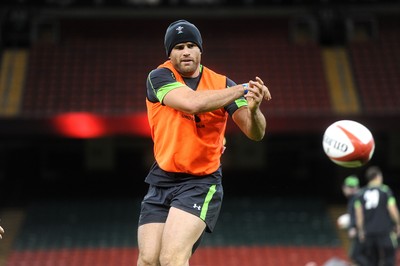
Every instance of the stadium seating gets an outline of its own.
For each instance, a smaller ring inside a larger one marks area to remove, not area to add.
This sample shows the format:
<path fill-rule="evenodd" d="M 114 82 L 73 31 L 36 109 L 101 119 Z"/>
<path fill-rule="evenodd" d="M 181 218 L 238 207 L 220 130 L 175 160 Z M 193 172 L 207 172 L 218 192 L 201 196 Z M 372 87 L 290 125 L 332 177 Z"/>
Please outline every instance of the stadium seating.
<path fill-rule="evenodd" d="M 146 20 L 142 21 L 132 21 L 105 23 L 90 22 L 82 23 L 68 21 L 62 22 L 62 37 L 60 43 L 35 43 L 30 50 L 29 65 L 23 103 L 22 116 L 47 116 L 60 113 L 85 111 L 109 115 L 117 115 L 144 111 L 145 82 L 148 72 L 166 59 L 163 46 L 163 26 L 170 22 L 161 20 L 157 23 Z M 244 32 L 237 31 L 241 22 L 233 21 L 201 20 L 195 23 L 203 30 L 204 48 L 203 64 L 224 74 L 239 83 L 254 79 L 256 75 L 262 77 L 271 89 L 274 99 L 269 108 L 269 112 L 286 115 L 304 113 L 318 114 L 330 112 L 330 101 L 319 48 L 315 43 L 297 44 L 290 42 L 286 20 L 252 20 Z"/>
<path fill-rule="evenodd" d="M 145 83 L 148 72 L 166 59 L 163 44 L 164 28 L 171 21 L 166 19 L 134 19 L 121 21 L 73 20 L 62 20 L 60 26 L 60 41 L 55 43 L 39 40 L 30 47 L 23 97 L 19 116 L 43 118 L 70 112 L 88 112 L 108 116 L 120 116 L 145 112 Z M 203 64 L 219 72 L 225 73 L 237 83 L 245 82 L 259 75 L 271 89 L 273 101 L 262 107 L 270 117 L 287 118 L 302 116 L 308 119 L 333 114 L 327 81 L 323 68 L 320 46 L 315 42 L 296 43 L 290 40 L 286 19 L 248 19 L 245 28 L 240 20 L 197 19 L 192 19 L 202 31 L 204 42 Z M 204 238 L 203 244 L 191 261 L 191 265 L 247 266 L 272 265 L 281 266 L 302 265 L 314 260 L 319 265 L 333 257 L 346 258 L 345 251 L 327 211 L 327 207 L 321 199 L 259 198 L 227 198 L 214 234 Z M 137 255 L 136 230 L 140 200 L 103 200 L 84 201 L 58 201 L 32 202 L 28 207 L 26 215 L 7 261 L 7 266 L 28 265 L 97 265 L 133 265 Z M 363 112 L 368 115 L 400 114 L 400 91 L 395 87 L 399 82 L 400 64 L 398 22 L 384 21 L 380 27 L 380 39 L 349 43 L 348 48 Z M 274 155 L 275 161 L 281 161 L 291 156 L 283 153 Z M 287 132 L 299 125 L 283 122 Z M 299 162 L 312 158 L 309 150 Z M 314 169 L 325 171 L 324 166 L 313 165 Z M 283 139 L 284 144 L 298 148 L 303 146 L 287 144 L 287 140 Z"/>
<path fill-rule="evenodd" d="M 159 25 L 168 25 L 171 21 L 167 19 L 149 20 L 144 19 L 102 21 L 90 20 L 85 22 L 72 20 L 60 21 L 60 42 L 37 41 L 30 47 L 26 78 L 19 116 L 44 118 L 71 112 L 87 112 L 105 116 L 125 116 L 145 112 L 145 83 L 148 72 L 166 59 L 163 44 L 164 28 Z M 241 27 L 240 20 L 222 19 L 192 19 L 202 31 L 204 42 L 203 64 L 218 72 L 223 73 L 238 83 L 246 82 L 256 76 L 261 76 L 271 90 L 273 101 L 261 106 L 275 125 L 272 130 L 312 129 L 319 130 L 328 123 L 320 119 L 337 116 L 335 108 L 332 103 L 331 86 L 324 70 L 323 53 L 322 47 L 314 41 L 296 43 L 291 39 L 288 25 L 290 20 L 279 18 L 256 18 L 247 20 L 247 27 Z M 396 30 L 399 22 L 382 21 L 378 40 L 352 41 L 347 47 L 355 88 L 355 98 L 359 104 L 357 115 L 375 116 L 382 114 L 398 115 L 400 106 L 400 92 L 392 88 L 398 83 L 399 63 L 398 47 L 399 38 Z M 312 117 L 315 122 L 307 127 L 303 121 Z M 380 119 L 376 126 L 385 127 Z"/>
<path fill-rule="evenodd" d="M 400 62 L 400 53 L 398 47 L 400 47 L 400 37 L 399 32 L 400 23 L 398 19 L 389 18 L 385 19 L 381 19 L 379 27 L 379 38 L 365 41 L 355 41 L 349 44 L 349 53 L 353 63 L 354 75 L 359 91 L 360 97 L 365 114 L 370 115 L 388 115 L 398 114 L 400 110 L 400 91 L 395 87 L 399 84 Z"/>
<path fill-rule="evenodd" d="M 222 266 L 243 265 L 277 265 L 287 266 L 314 261 L 321 263 L 335 256 L 345 259 L 345 254 L 335 234 L 334 225 L 328 218 L 325 201 L 315 198 L 306 199 L 274 198 L 227 198 L 213 235 L 206 234 L 202 244 L 191 261 L 191 265 L 218 265 Z M 27 265 L 89 265 L 132 265 L 137 256 L 136 232 L 140 201 L 130 199 L 92 200 L 53 200 L 32 202 L 28 207 L 25 217 L 7 261 L 7 266 Z"/>

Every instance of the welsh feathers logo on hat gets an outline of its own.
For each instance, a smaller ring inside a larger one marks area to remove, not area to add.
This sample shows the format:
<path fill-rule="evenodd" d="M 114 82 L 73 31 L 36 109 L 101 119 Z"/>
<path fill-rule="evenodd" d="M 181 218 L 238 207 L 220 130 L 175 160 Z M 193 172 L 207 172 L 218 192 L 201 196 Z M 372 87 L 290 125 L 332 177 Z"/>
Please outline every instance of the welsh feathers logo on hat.
<path fill-rule="evenodd" d="M 180 43 L 189 42 L 193 42 L 198 46 L 201 51 L 203 51 L 202 44 L 202 38 L 200 32 L 197 27 L 193 24 L 185 20 L 179 20 L 170 24 L 166 31 L 164 40 L 164 44 L 167 56 L 169 56 L 174 46 Z"/>
<path fill-rule="evenodd" d="M 177 34 L 181 34 L 184 32 L 182 30 L 185 28 L 183 26 L 179 26 L 176 28 Z"/>

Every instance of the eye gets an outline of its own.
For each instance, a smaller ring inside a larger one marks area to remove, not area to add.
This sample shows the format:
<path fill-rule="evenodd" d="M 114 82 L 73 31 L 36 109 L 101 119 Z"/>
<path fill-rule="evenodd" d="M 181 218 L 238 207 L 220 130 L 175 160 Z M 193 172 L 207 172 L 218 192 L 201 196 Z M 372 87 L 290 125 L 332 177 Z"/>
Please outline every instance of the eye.
<path fill-rule="evenodd" d="M 175 46 L 174 49 L 179 50 L 183 50 L 184 49 L 184 45 L 179 45 L 179 44 Z"/>

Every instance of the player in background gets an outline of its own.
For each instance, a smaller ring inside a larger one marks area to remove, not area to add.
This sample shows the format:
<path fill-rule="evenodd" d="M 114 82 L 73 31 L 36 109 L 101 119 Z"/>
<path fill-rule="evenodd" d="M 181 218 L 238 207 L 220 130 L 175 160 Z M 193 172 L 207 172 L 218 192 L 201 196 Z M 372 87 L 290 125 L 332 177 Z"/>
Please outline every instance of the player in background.
<path fill-rule="evenodd" d="M 260 105 L 263 100 L 271 100 L 271 94 L 262 79 L 257 77 L 247 83 L 238 85 L 230 79 L 209 69 L 201 64 L 203 46 L 201 34 L 195 25 L 185 20 L 174 21 L 167 29 L 163 40 L 168 60 L 149 73 L 147 81 L 147 111 L 154 147 L 155 162 L 144 181 L 149 184 L 149 189 L 142 202 L 139 221 L 138 236 L 139 255 L 137 265 L 142 266 L 152 265 L 157 266 L 171 265 L 176 266 L 188 266 L 190 258 L 199 243 L 204 231 L 212 232 L 219 215 L 223 197 L 222 176 L 220 157 L 224 150 L 224 134 L 229 116 L 250 140 L 259 141 L 265 136 L 266 120 L 260 109 Z"/>
<path fill-rule="evenodd" d="M 399 213 L 396 201 L 391 189 L 387 185 L 383 184 L 383 174 L 379 167 L 375 166 L 371 166 L 366 170 L 365 177 L 368 183 L 365 187 L 362 188 L 357 196 L 355 203 L 356 227 L 357 225 L 358 235 L 362 244 L 364 253 L 367 259 L 367 266 L 396 266 L 396 258 L 397 238 L 400 233 L 400 222 Z"/>
<path fill-rule="evenodd" d="M 354 175 L 349 175 L 351 176 L 346 177 L 343 183 L 342 188 L 343 195 L 347 198 L 348 202 L 347 203 L 347 213 L 349 214 L 350 218 L 349 226 L 346 228 L 347 230 L 350 241 L 350 248 L 348 252 L 349 257 L 354 265 L 366 265 L 366 259 L 362 251 L 360 241 L 357 235 L 357 231 L 355 219 L 355 212 L 354 205 L 356 198 L 356 196 L 360 189 L 359 185 L 359 181 L 358 177 Z"/>

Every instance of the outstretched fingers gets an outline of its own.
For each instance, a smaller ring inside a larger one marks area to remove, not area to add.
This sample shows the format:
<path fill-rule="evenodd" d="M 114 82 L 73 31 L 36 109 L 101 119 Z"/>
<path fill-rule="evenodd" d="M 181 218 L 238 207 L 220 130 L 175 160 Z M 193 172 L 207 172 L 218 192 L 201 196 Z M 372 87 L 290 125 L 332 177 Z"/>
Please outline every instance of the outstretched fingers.
<path fill-rule="evenodd" d="M 264 99 L 268 101 L 272 99 L 272 97 L 270 92 L 267 86 L 266 87 L 263 81 L 260 77 L 259 78 L 257 75 L 256 80 L 262 87 L 262 90 Z"/>

